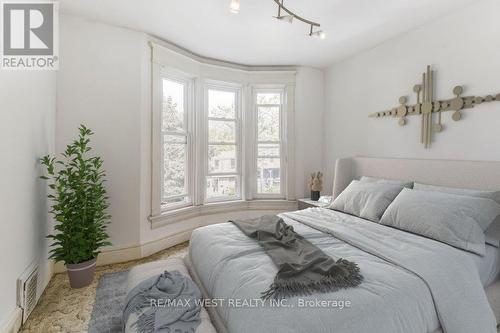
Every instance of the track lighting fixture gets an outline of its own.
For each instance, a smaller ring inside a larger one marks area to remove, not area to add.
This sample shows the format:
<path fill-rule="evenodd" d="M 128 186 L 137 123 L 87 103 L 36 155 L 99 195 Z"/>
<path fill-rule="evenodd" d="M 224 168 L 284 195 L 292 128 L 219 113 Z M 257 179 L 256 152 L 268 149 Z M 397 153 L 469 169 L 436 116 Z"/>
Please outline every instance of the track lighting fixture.
<path fill-rule="evenodd" d="M 321 30 L 314 31 L 315 28 L 318 29 L 320 28 L 320 24 L 306 19 L 297 15 L 290 10 L 284 6 L 284 0 L 273 0 L 278 6 L 278 12 L 275 18 L 281 21 L 291 23 L 296 19 L 310 26 L 309 36 L 323 39 L 327 38 L 325 32 Z M 231 0 L 230 5 L 230 9 L 232 13 L 239 13 L 240 7 L 240 0 Z M 285 15 L 282 15 L 282 11 L 286 13 Z"/>
<path fill-rule="evenodd" d="M 306 19 L 301 17 L 294 13 L 286 7 L 284 5 L 284 0 L 273 0 L 278 6 L 278 14 L 275 18 L 279 20 L 291 23 L 295 19 L 296 19 L 310 26 L 310 31 L 309 36 L 316 37 L 322 39 L 326 39 L 326 34 L 321 30 L 314 31 L 314 28 L 320 28 L 320 24 Z M 282 11 L 286 13 L 286 15 L 282 15 Z"/>
<path fill-rule="evenodd" d="M 240 10 L 240 0 L 231 0 L 230 5 L 230 11 L 235 14 L 238 14 Z"/>

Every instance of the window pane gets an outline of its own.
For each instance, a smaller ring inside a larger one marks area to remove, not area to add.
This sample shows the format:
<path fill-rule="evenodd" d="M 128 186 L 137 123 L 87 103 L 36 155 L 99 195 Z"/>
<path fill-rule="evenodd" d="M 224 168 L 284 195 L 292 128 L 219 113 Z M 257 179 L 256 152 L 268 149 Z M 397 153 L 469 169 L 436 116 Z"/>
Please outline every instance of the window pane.
<path fill-rule="evenodd" d="M 280 141 L 280 111 L 279 107 L 259 107 L 258 110 L 258 141 Z"/>
<path fill-rule="evenodd" d="M 236 196 L 237 179 L 236 176 L 219 176 L 217 177 L 207 177 L 207 186 L 206 190 L 208 199 L 220 197 Z"/>
<path fill-rule="evenodd" d="M 163 94 L 162 117 L 162 126 L 163 130 L 182 130 L 184 127 L 184 114 L 185 110 L 184 101 L 184 84 L 173 81 L 167 79 L 163 79 Z"/>
<path fill-rule="evenodd" d="M 169 143 L 176 144 L 185 144 L 187 143 L 187 139 L 186 136 L 181 134 L 182 135 L 164 135 L 164 142 L 165 144 Z"/>
<path fill-rule="evenodd" d="M 236 94 L 233 92 L 214 90 L 208 90 L 208 116 L 216 118 L 226 118 L 235 119 L 235 112 Z"/>
<path fill-rule="evenodd" d="M 257 189 L 258 193 L 273 194 L 280 194 L 280 158 L 257 158 Z"/>
<path fill-rule="evenodd" d="M 281 94 L 279 93 L 258 93 L 257 96 L 257 104 L 281 104 Z"/>
<path fill-rule="evenodd" d="M 223 121 L 209 120 L 209 142 L 225 142 L 234 143 L 236 138 L 235 129 L 235 121 Z"/>
<path fill-rule="evenodd" d="M 280 155 L 280 145 L 278 144 L 258 144 L 258 156 L 261 157 L 279 157 Z"/>
<path fill-rule="evenodd" d="M 208 154 L 209 164 L 208 168 L 210 173 L 223 173 L 236 172 L 236 145 L 209 145 L 208 150 Z"/>
<path fill-rule="evenodd" d="M 185 136 L 164 135 L 164 156 L 163 171 L 164 175 L 163 184 L 164 198 L 177 195 L 186 194 L 186 160 L 187 156 L 186 152 L 187 148 Z"/>

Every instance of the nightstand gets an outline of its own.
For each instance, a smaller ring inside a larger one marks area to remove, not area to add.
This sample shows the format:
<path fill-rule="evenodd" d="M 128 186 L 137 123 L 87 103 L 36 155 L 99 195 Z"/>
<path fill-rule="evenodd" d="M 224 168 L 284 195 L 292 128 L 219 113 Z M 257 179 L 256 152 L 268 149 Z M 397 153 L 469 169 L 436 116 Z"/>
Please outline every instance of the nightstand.
<path fill-rule="evenodd" d="M 324 207 L 330 204 L 322 202 L 317 201 L 313 201 L 309 198 L 305 198 L 303 199 L 298 199 L 298 210 L 301 210 L 312 207 Z"/>

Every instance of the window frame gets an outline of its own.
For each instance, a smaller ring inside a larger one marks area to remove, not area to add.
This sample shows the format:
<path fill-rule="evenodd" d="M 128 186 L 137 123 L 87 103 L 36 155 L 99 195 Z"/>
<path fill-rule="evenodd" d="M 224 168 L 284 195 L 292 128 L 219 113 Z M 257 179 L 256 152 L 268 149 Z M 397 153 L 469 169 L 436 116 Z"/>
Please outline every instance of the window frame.
<path fill-rule="evenodd" d="M 195 84 L 194 77 L 171 68 L 159 67 L 153 73 L 153 108 L 152 130 L 153 134 L 152 151 L 152 159 L 153 163 L 152 172 L 152 190 L 153 194 L 152 211 L 157 213 L 167 212 L 195 205 L 195 171 L 193 166 L 195 163 L 195 135 L 194 128 L 195 116 L 194 112 L 195 100 Z M 185 200 L 168 204 L 164 202 L 164 169 L 163 165 L 164 161 L 164 144 L 163 140 L 165 135 L 169 135 L 185 137 L 186 143 L 185 176 L 185 193 L 168 197 L 172 199 L 181 197 Z M 184 129 L 180 131 L 167 131 L 163 130 L 163 118 L 162 114 L 163 102 L 163 81 L 164 79 L 184 85 Z"/>
<path fill-rule="evenodd" d="M 253 85 L 251 94 L 252 98 L 252 134 L 253 138 L 252 141 L 253 145 L 252 150 L 253 151 L 252 162 L 253 177 L 251 177 L 252 185 L 252 198 L 257 199 L 285 199 L 287 196 L 287 149 L 286 145 L 287 131 L 287 100 L 286 85 Z M 279 136 L 280 162 L 280 193 L 259 193 L 257 182 L 258 178 L 257 169 L 258 171 L 257 161 L 259 157 L 258 152 L 259 144 L 264 144 L 268 143 L 272 144 L 276 144 L 276 142 L 266 141 L 259 141 L 258 134 L 258 113 L 259 107 L 279 107 L 279 120 L 280 132 Z M 280 93 L 280 104 L 257 104 L 257 95 L 260 93 Z"/>
<path fill-rule="evenodd" d="M 203 192 L 203 204 L 238 201 L 243 200 L 244 187 L 243 170 L 243 165 L 244 159 L 242 145 L 243 138 L 242 131 L 242 85 L 221 81 L 209 80 L 205 80 L 203 88 L 203 135 L 204 139 L 203 148 L 203 177 L 201 181 Z M 236 150 L 236 168 L 235 172 L 219 172 L 211 173 L 209 170 L 209 164 L 208 149 L 210 145 L 234 145 Z M 221 118 L 209 117 L 209 91 L 212 90 L 235 93 L 235 118 Z M 235 176 L 236 180 L 235 190 L 236 196 L 224 196 L 208 198 L 206 189 L 208 177 L 218 177 L 231 176 Z M 209 120 L 216 121 L 233 121 L 235 124 L 235 143 L 210 143 L 209 138 Z"/>

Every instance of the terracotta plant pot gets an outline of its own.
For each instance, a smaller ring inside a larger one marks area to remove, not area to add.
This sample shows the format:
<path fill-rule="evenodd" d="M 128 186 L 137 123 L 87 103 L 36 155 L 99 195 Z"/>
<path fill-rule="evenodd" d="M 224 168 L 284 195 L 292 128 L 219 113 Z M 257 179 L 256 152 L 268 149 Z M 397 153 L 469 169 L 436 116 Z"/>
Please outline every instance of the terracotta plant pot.
<path fill-rule="evenodd" d="M 96 258 L 77 264 L 66 264 L 66 267 L 70 282 L 70 286 L 73 288 L 80 288 L 85 287 L 89 285 L 93 282 L 94 274 L 96 266 Z"/>

